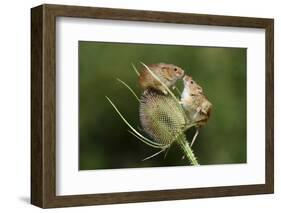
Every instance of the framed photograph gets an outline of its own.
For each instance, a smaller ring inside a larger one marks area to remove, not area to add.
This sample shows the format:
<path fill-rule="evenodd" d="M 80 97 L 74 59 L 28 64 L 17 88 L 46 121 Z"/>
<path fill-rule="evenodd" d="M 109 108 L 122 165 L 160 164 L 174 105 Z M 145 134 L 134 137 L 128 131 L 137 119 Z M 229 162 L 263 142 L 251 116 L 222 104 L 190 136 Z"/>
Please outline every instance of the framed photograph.
<path fill-rule="evenodd" d="M 273 193 L 274 188 L 274 19 L 192 14 L 56 5 L 42 5 L 31 9 L 31 60 L 32 106 L 31 177 L 31 203 L 42 208 L 155 201 Z"/>

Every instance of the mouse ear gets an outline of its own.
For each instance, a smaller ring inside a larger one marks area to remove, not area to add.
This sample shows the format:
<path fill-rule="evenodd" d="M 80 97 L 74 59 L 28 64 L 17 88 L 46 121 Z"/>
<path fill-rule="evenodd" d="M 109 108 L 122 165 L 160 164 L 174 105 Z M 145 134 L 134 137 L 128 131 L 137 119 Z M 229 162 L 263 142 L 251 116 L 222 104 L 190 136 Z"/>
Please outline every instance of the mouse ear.
<path fill-rule="evenodd" d="M 198 91 L 201 93 L 203 93 L 203 91 L 202 87 L 198 87 Z"/>
<path fill-rule="evenodd" d="M 161 67 L 162 70 L 168 70 L 169 68 L 169 67 L 164 65 L 164 66 Z"/>

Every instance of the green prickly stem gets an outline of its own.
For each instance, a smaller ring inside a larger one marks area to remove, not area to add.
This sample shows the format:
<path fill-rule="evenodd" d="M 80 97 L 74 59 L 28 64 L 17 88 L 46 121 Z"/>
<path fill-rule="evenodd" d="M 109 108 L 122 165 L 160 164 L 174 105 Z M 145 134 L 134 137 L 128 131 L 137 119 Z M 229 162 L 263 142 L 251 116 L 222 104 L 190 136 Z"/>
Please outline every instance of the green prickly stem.
<path fill-rule="evenodd" d="M 190 145 L 185 136 L 186 135 L 181 135 L 180 137 L 179 135 L 177 142 L 180 146 L 184 152 L 185 155 L 189 160 L 191 164 L 192 165 L 196 166 L 200 165 L 197 160 L 194 154 L 192 149 L 191 149 Z"/>

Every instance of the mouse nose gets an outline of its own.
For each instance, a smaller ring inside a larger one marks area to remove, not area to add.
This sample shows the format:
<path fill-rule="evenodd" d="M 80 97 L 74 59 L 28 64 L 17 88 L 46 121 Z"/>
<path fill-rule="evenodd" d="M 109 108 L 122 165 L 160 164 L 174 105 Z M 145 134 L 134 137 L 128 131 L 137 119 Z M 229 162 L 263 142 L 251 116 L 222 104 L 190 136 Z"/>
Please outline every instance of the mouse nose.
<path fill-rule="evenodd" d="M 182 70 L 178 70 L 177 72 L 176 70 L 176 75 L 180 77 L 183 77 L 184 76 L 184 72 Z"/>

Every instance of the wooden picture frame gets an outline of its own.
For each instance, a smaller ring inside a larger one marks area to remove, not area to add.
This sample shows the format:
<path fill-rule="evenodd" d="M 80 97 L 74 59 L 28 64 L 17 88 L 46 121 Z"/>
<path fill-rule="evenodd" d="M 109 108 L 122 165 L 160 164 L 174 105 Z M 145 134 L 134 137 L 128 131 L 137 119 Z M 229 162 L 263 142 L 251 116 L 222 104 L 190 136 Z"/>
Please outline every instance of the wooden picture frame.
<path fill-rule="evenodd" d="M 256 18 L 225 16 L 191 14 L 133 10 L 54 5 L 42 5 L 31 9 L 31 106 L 31 203 L 42 208 L 107 204 L 141 202 L 185 199 L 259 194 L 273 193 L 274 189 L 274 23 L 273 19 Z M 266 35 L 266 124 L 266 153 L 265 184 L 200 188 L 129 192 L 60 196 L 56 195 L 56 113 L 56 70 L 55 66 L 56 62 L 56 17 L 92 18 L 101 19 L 152 22 L 220 26 L 259 28 L 265 29 Z"/>

